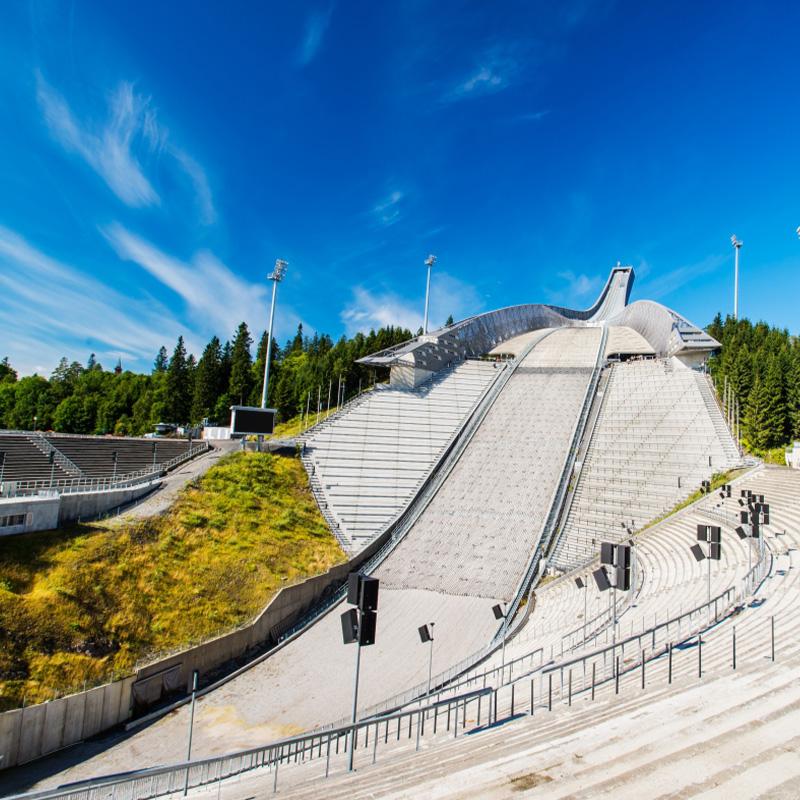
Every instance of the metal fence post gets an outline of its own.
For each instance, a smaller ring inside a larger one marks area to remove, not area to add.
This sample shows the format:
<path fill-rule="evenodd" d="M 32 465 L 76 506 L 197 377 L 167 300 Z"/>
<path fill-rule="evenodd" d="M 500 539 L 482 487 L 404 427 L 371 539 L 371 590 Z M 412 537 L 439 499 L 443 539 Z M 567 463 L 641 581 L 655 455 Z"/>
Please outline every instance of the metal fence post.
<path fill-rule="evenodd" d="M 552 711 L 552 672 L 548 674 L 548 711 Z"/>
<path fill-rule="evenodd" d="M 698 633 L 698 678 L 702 678 L 702 635 Z"/>
<path fill-rule="evenodd" d="M 646 649 L 642 648 L 641 675 L 641 687 L 643 691 L 645 688 L 645 680 L 646 682 L 645 673 L 646 653 Z"/>
<path fill-rule="evenodd" d="M 774 615 L 771 618 L 771 659 L 773 663 L 775 660 L 775 620 Z"/>
<path fill-rule="evenodd" d="M 593 660 L 592 665 L 592 671 L 591 694 L 591 700 L 594 701 L 595 697 L 595 692 L 596 670 L 596 664 Z"/>
<path fill-rule="evenodd" d="M 619 656 L 616 656 L 615 667 L 615 694 L 618 695 L 619 693 L 620 671 L 619 668 Z"/>
<path fill-rule="evenodd" d="M 734 624 L 732 631 L 732 667 L 734 671 L 736 668 L 736 629 Z"/>
<path fill-rule="evenodd" d="M 672 684 L 673 670 L 673 644 L 671 641 L 669 644 L 668 673 L 668 684 Z"/>

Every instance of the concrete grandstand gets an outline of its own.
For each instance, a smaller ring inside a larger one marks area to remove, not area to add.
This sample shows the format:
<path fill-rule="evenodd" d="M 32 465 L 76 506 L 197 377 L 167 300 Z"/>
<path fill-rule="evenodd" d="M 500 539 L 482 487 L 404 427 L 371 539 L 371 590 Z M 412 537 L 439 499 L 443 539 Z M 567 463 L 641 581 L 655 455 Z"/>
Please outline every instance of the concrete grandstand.
<path fill-rule="evenodd" d="M 634 684 L 652 659 L 661 670 L 674 645 L 702 635 L 721 640 L 734 615 L 755 630 L 767 617 L 762 601 L 768 596 L 788 628 L 797 587 L 777 559 L 788 556 L 800 536 L 799 474 L 747 463 L 727 425 L 705 373 L 705 361 L 719 343 L 680 315 L 652 301 L 630 301 L 634 275 L 631 267 L 615 267 L 594 306 L 582 311 L 537 304 L 514 306 L 467 319 L 365 359 L 366 363 L 390 368 L 390 384 L 358 398 L 302 437 L 303 457 L 319 505 L 340 541 L 351 554 L 365 553 L 361 571 L 381 579 L 377 643 L 363 651 L 358 717 L 367 740 L 359 746 L 359 777 L 347 776 L 344 756 L 353 739 L 348 724 L 352 697 L 353 649 L 342 646 L 339 614 L 344 591 L 335 585 L 323 604 L 313 607 L 275 649 L 202 692 L 194 713 L 193 765 L 147 771 L 158 764 L 180 764 L 185 757 L 185 732 L 191 711 L 185 703 L 129 736 L 84 746 L 42 768 L 28 784 L 50 796 L 109 796 L 113 790 L 130 799 L 164 795 L 187 786 L 201 796 L 209 787 L 227 797 L 250 797 L 278 787 L 288 796 L 384 796 L 398 776 L 425 793 L 425 771 L 444 751 L 435 736 L 440 704 L 450 722 L 482 732 L 465 743 L 446 744 L 456 775 L 464 757 L 486 767 L 477 779 L 504 796 L 491 777 L 502 768 L 480 749 L 483 735 L 509 759 L 538 743 L 565 736 L 570 724 L 586 736 L 607 718 L 610 699 L 589 703 L 589 675 L 609 693 L 616 680 Z M 633 541 L 636 554 L 632 592 L 599 595 L 590 579 L 601 541 Z M 736 538 L 739 489 L 766 494 L 774 512 L 767 541 Z M 693 561 L 689 551 L 697 524 L 720 524 L 724 530 L 723 558 L 713 564 Z M 732 497 L 707 496 L 653 525 L 696 492 L 702 481 L 734 470 Z M 434 677 L 428 693 L 429 650 L 418 642 L 417 627 L 435 621 Z M 517 719 L 514 703 L 527 716 L 525 735 L 504 735 L 494 722 Z M 658 695 L 665 702 L 695 688 L 685 679 Z M 724 680 L 722 646 L 710 655 L 709 672 Z M 560 779 L 577 792 L 577 771 L 564 770 Z M 55 790 L 59 784 L 95 780 L 90 788 Z M 670 748 L 653 723 L 652 736 L 666 755 Z M 7 763 L 17 763 L 10 743 L 0 737 Z M 584 705 L 569 717 L 573 687 Z M 143 773 L 105 781 L 100 777 L 133 770 Z M 554 714 L 546 724 L 530 721 L 543 710 Z M 498 623 L 491 610 L 499 602 L 507 615 Z M 629 691 L 622 709 L 638 709 Z M 576 576 L 591 588 L 576 590 Z"/>

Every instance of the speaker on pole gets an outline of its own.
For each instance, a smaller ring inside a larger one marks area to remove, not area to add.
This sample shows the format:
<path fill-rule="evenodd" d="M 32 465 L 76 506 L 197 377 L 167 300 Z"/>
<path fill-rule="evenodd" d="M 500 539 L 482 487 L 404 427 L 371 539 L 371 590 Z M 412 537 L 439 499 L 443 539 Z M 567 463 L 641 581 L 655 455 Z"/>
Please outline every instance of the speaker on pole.
<path fill-rule="evenodd" d="M 344 612 L 341 616 L 341 620 L 343 640 L 344 644 L 355 643 L 358 639 L 358 610 L 354 608 Z"/>

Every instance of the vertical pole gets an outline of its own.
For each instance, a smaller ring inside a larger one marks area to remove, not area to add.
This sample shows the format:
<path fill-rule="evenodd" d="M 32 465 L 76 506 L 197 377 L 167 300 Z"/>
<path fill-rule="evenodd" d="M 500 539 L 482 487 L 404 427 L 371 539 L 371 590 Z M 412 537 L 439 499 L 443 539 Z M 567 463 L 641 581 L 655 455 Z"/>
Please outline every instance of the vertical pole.
<path fill-rule="evenodd" d="M 195 712 L 196 696 L 198 685 L 199 673 L 198 669 L 193 671 L 192 693 L 188 733 L 187 756 L 186 760 L 187 764 L 183 795 L 186 796 L 188 792 L 189 778 L 189 774 L 190 768 L 188 762 L 191 762 L 191 757 L 193 730 L 193 724 Z"/>
<path fill-rule="evenodd" d="M 432 669 L 433 647 L 433 638 L 431 635 L 429 654 L 429 664 L 428 679 L 427 694 L 430 694 L 431 689 L 432 675 Z M 433 627 L 433 623 L 431 623 L 431 630 Z"/>
<path fill-rule="evenodd" d="M 596 662 L 592 661 L 592 671 L 591 694 L 591 700 L 594 701 L 595 697 L 596 672 Z"/>
<path fill-rule="evenodd" d="M 329 388 L 327 404 L 327 409 L 326 420 L 330 413 L 331 398 L 332 390 L 332 377 L 329 380 Z"/>
<path fill-rule="evenodd" d="M 619 668 L 619 656 L 616 656 L 615 661 L 615 694 L 618 695 L 619 693 L 620 671 Z"/>
<path fill-rule="evenodd" d="M 735 255 L 735 275 L 734 298 L 734 319 L 738 320 L 738 295 L 739 273 L 739 252 L 740 246 L 734 239 Z"/>
<path fill-rule="evenodd" d="M 548 675 L 548 711 L 552 711 L 552 671 Z"/>
<path fill-rule="evenodd" d="M 317 408 L 316 423 L 318 424 L 320 420 L 321 402 L 321 387 L 322 386 L 318 385 L 318 401 Z"/>
<path fill-rule="evenodd" d="M 668 671 L 668 684 L 672 684 L 673 668 L 673 645 L 671 641 L 669 644 Z"/>
<path fill-rule="evenodd" d="M 429 302 L 431 271 L 432 264 L 428 259 L 427 264 L 427 272 L 426 291 L 424 315 L 423 334 L 427 334 L 428 330 L 428 322 Z"/>
<path fill-rule="evenodd" d="M 708 564 L 707 573 L 707 588 L 708 602 L 710 605 L 711 597 L 711 559 L 709 556 L 707 559 Z"/>
<path fill-rule="evenodd" d="M 702 678 L 702 635 L 698 633 L 698 678 Z"/>
<path fill-rule="evenodd" d="M 355 735 L 356 731 L 355 726 L 357 719 L 358 688 L 359 684 L 360 660 L 360 653 L 361 647 L 360 642 L 357 642 L 356 652 L 357 651 L 356 659 L 353 702 L 352 721 L 353 728 L 351 732 L 351 743 L 349 755 L 348 771 L 352 771 L 354 761 Z M 360 619 L 359 626 L 360 628 Z"/>
<path fill-rule="evenodd" d="M 775 620 L 774 615 L 771 618 L 771 659 L 773 663 L 775 660 Z"/>
<path fill-rule="evenodd" d="M 732 667 L 734 671 L 736 668 L 736 631 L 735 626 L 733 626 L 732 633 Z"/>
<path fill-rule="evenodd" d="M 585 644 L 586 640 L 587 620 L 587 614 L 588 592 L 588 575 L 586 581 L 584 585 L 584 613 L 583 636 L 583 643 Z"/>
<path fill-rule="evenodd" d="M 276 278 L 273 282 L 273 286 L 270 315 L 268 332 L 267 337 L 267 349 L 265 359 L 265 367 L 261 401 L 261 407 L 266 408 L 268 389 L 268 382 L 271 357 L 271 344 L 273 328 L 277 286 L 278 282 Z"/>

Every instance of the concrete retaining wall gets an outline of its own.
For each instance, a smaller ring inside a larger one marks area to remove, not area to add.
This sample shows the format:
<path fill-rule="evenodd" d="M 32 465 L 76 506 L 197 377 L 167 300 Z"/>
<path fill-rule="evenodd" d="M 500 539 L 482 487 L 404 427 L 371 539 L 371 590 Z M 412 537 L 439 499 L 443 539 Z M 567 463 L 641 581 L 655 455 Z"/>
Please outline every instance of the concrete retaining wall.
<path fill-rule="evenodd" d="M 49 702 L 7 712 L 0 714 L 0 766 L 5 768 L 25 763 L 87 738 L 127 720 L 131 715 L 131 689 L 136 677 L 131 677 Z"/>
<path fill-rule="evenodd" d="M 180 685 L 190 692 L 193 670 L 199 670 L 201 678 L 257 648 L 263 649 L 276 643 L 279 636 L 293 625 L 328 592 L 334 591 L 345 581 L 348 574 L 356 569 L 382 545 L 382 539 L 376 541 L 351 560 L 298 584 L 281 589 L 251 624 L 140 668 L 135 675 L 61 699 L 0 714 L 0 770 L 27 762 L 111 728 L 131 718 L 135 704 L 141 711 L 162 699 L 163 695 Z"/>
<path fill-rule="evenodd" d="M 69 494 L 62 494 L 59 517 L 60 525 L 79 519 L 89 519 L 100 515 L 120 506 L 124 505 L 152 491 L 160 484 L 159 479 L 127 488 Z"/>
<path fill-rule="evenodd" d="M 31 531 L 52 529 L 58 527 L 59 509 L 59 497 L 55 494 L 40 496 L 9 498 L 0 498 L 0 518 L 15 517 L 21 515 L 25 517 L 21 525 L 0 525 L 0 536 L 22 533 Z"/>

